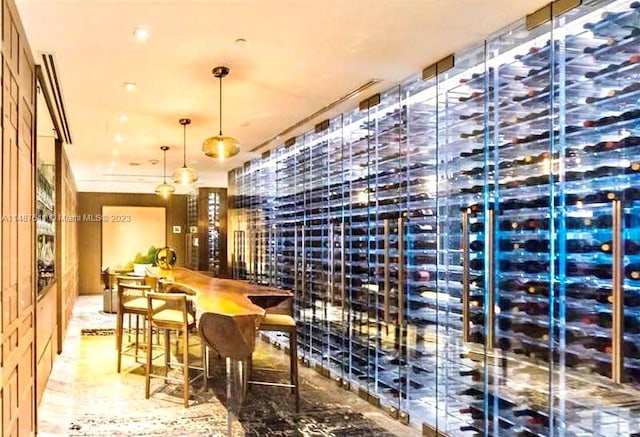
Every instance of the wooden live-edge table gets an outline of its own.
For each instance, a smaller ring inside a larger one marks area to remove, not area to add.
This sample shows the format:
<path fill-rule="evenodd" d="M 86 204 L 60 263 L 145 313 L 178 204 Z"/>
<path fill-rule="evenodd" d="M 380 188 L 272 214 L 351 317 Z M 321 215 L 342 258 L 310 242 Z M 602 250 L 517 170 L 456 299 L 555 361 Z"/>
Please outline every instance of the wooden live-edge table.
<path fill-rule="evenodd" d="M 265 314 L 265 309 L 277 305 L 294 294 L 285 290 L 253 284 L 238 280 L 215 278 L 202 273 L 183 268 L 176 268 L 171 270 L 152 271 L 154 275 L 161 277 L 164 289 L 168 291 L 172 288 L 186 289 L 193 293 L 200 336 L 206 344 L 217 351 L 226 361 L 227 371 L 228 432 L 231 436 L 233 418 L 238 414 L 244 395 L 245 370 L 255 347 L 256 334 Z"/>

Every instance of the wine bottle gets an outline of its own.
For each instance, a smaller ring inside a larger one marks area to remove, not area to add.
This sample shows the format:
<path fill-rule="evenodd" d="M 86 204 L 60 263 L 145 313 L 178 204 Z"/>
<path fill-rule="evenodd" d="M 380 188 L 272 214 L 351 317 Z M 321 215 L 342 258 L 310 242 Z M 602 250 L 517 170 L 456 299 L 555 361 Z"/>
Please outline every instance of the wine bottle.
<path fill-rule="evenodd" d="M 538 219 L 532 218 L 528 219 L 521 224 L 522 229 L 529 230 L 549 230 L 549 219 Z"/>
<path fill-rule="evenodd" d="M 577 239 L 566 239 L 566 249 L 568 253 L 589 253 L 597 251 L 601 247 L 601 243 L 597 240 Z"/>
<path fill-rule="evenodd" d="M 519 332 L 525 334 L 530 337 L 540 339 L 547 340 L 549 336 L 549 329 L 546 327 L 540 326 L 533 323 L 518 323 L 512 322 L 512 330 L 515 332 Z"/>
<path fill-rule="evenodd" d="M 640 333 L 640 320 L 634 316 L 630 315 L 624 315 L 624 329 L 626 333 L 632 333 L 630 334 Z M 598 315 L 598 325 L 605 328 L 612 328 L 612 317 L 611 313 L 607 312 L 600 312 Z"/>
<path fill-rule="evenodd" d="M 413 248 L 415 249 L 426 250 L 432 250 L 437 249 L 437 242 L 433 240 L 419 239 L 413 241 Z"/>
<path fill-rule="evenodd" d="M 622 11 L 616 13 L 607 11 L 602 14 L 602 24 L 609 26 L 614 25 L 622 27 L 626 27 L 637 28 L 640 24 L 640 15 L 633 11 Z"/>
<path fill-rule="evenodd" d="M 480 222 L 474 222 L 469 225 L 470 232 L 475 233 L 479 233 L 484 232 L 484 223 Z"/>
<path fill-rule="evenodd" d="M 528 252 L 537 253 L 544 253 L 549 251 L 549 240 L 545 239 L 529 239 L 524 242 L 524 250 Z"/>
<path fill-rule="evenodd" d="M 469 261 L 469 268 L 473 270 L 483 270 L 484 268 L 484 259 L 482 258 L 476 258 Z"/>
<path fill-rule="evenodd" d="M 469 317 L 469 321 L 474 325 L 483 325 L 484 323 L 484 317 L 483 313 L 479 312 L 481 313 L 474 313 Z"/>
<path fill-rule="evenodd" d="M 545 296 L 549 296 L 549 283 L 540 281 L 529 281 L 525 283 L 523 288 L 527 293 L 536 295 Z"/>
<path fill-rule="evenodd" d="M 430 272 L 425 270 L 421 270 L 414 272 L 414 280 L 418 282 L 426 282 L 430 280 L 431 276 L 430 277 Z"/>
<path fill-rule="evenodd" d="M 623 254 L 630 255 L 635 255 L 640 253 L 640 243 L 630 240 L 623 240 Z M 600 250 L 605 253 L 611 253 L 612 249 L 612 242 L 608 241 L 600 245 Z"/>
<path fill-rule="evenodd" d="M 614 166 L 601 166 L 594 169 L 585 172 L 583 176 L 587 179 L 593 179 L 615 175 L 622 174 L 624 170 L 620 167 Z M 611 200 L 610 196 L 609 194 L 608 197 Z"/>
<path fill-rule="evenodd" d="M 484 342 L 484 334 L 480 331 L 472 331 L 469 335 L 469 341 L 475 343 L 483 344 Z"/>
<path fill-rule="evenodd" d="M 510 319 L 506 317 L 499 317 L 498 320 L 498 326 L 500 330 L 504 331 L 508 331 L 511 327 L 511 319 Z"/>
<path fill-rule="evenodd" d="M 471 242 L 469 246 L 470 250 L 473 251 L 477 252 L 478 251 L 482 251 L 484 248 L 484 242 L 481 240 L 475 240 Z"/>
<path fill-rule="evenodd" d="M 567 296 L 577 299 L 595 299 L 599 295 L 600 291 L 584 283 L 580 282 L 566 284 L 565 288 L 565 292 Z"/>
<path fill-rule="evenodd" d="M 507 291 L 520 291 L 524 290 L 526 286 L 526 282 L 519 279 L 507 279 L 499 281 L 498 286 L 500 290 Z"/>
<path fill-rule="evenodd" d="M 548 315 L 548 306 L 546 303 L 534 302 L 519 302 L 516 307 L 513 308 L 513 312 L 516 313 L 523 312 L 529 315 L 535 316 L 540 315 Z"/>
<path fill-rule="evenodd" d="M 545 273 L 549 271 L 550 265 L 548 261 L 543 261 L 529 260 L 521 263 L 521 268 L 524 272 L 533 274 L 540 273 Z"/>
<path fill-rule="evenodd" d="M 500 238 L 498 242 L 498 245 L 499 251 L 504 252 L 510 252 L 516 250 L 521 246 L 519 246 L 519 242 L 518 240 L 510 239 L 506 239 Z"/>
<path fill-rule="evenodd" d="M 612 279 L 613 274 L 612 270 L 612 266 L 609 264 L 597 264 L 590 269 L 590 274 L 600 279 Z"/>
<path fill-rule="evenodd" d="M 612 46 L 613 45 L 617 42 L 614 38 L 607 38 L 603 43 L 597 46 L 588 46 L 583 49 L 583 52 L 587 54 L 591 54 Z"/>
<path fill-rule="evenodd" d="M 636 281 L 636 280 L 640 280 L 640 264 L 633 263 L 626 266 L 625 267 L 625 275 L 628 279 Z"/>
<path fill-rule="evenodd" d="M 618 122 L 631 120 L 636 119 L 640 117 L 640 109 L 633 110 L 627 111 L 617 116 L 606 116 L 596 120 L 587 120 L 583 122 L 583 126 L 588 128 L 604 126 L 616 123 Z M 637 62 L 640 62 L 640 56 L 639 56 Z M 624 64 L 615 67 L 620 67 Z"/>
<path fill-rule="evenodd" d="M 622 193 L 622 199 L 628 202 L 631 201 L 639 200 L 640 198 L 640 189 L 632 187 L 631 187 L 624 189 Z M 626 214 L 625 216 L 625 221 L 627 221 L 626 218 L 627 220 Z M 632 221 L 633 220 L 628 220 L 628 221 Z M 630 227 L 634 227 L 633 225 Z"/>
<path fill-rule="evenodd" d="M 588 104 L 592 104 L 610 99 L 617 97 L 640 90 L 640 83 L 634 83 L 619 90 L 615 90 L 611 91 L 604 96 L 600 97 L 587 97 L 586 102 Z"/>

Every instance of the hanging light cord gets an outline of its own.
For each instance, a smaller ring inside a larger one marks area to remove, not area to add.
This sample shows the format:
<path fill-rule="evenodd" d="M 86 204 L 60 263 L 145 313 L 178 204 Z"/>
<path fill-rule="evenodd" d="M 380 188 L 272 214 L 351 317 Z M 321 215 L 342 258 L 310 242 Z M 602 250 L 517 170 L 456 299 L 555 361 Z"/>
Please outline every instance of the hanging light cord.
<path fill-rule="evenodd" d="M 220 76 L 220 80 L 219 87 L 220 91 L 219 108 L 219 124 L 220 128 L 219 132 L 219 136 L 222 136 L 222 88 L 222 76 Z"/>
<path fill-rule="evenodd" d="M 163 159 L 164 163 L 163 174 L 163 181 L 166 186 L 166 149 L 167 148 L 163 149 L 164 158 Z"/>
<path fill-rule="evenodd" d="M 183 126 L 183 167 L 186 167 L 186 122 Z"/>

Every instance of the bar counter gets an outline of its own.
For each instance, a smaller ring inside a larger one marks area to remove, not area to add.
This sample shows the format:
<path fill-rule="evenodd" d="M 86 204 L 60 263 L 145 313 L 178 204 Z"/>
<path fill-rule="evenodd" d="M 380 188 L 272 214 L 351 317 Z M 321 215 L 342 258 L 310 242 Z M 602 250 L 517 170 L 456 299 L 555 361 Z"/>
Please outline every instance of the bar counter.
<path fill-rule="evenodd" d="M 193 293 L 200 334 L 203 340 L 223 357 L 244 360 L 250 357 L 254 349 L 256 332 L 265 315 L 265 309 L 276 305 L 293 294 L 288 291 L 254 284 L 238 280 L 215 278 L 202 273 L 183 268 L 177 268 L 161 273 L 165 290 L 178 289 L 188 290 Z"/>

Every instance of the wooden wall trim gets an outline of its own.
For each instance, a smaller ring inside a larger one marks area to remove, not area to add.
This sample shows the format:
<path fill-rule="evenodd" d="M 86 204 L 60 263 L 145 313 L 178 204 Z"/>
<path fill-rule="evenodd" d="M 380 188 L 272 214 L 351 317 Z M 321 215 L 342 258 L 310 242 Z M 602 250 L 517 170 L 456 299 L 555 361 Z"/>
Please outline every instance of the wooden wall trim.
<path fill-rule="evenodd" d="M 2 258 L 0 273 L 0 288 L 2 308 L 2 346 L 0 356 L 2 418 L 1 422 L 2 435 L 35 435 L 36 416 L 35 277 L 34 221 L 3 220 L 0 224 L 0 251 Z M 3 217 L 31 217 L 35 211 L 35 158 L 36 96 L 35 64 L 14 0 L 4 0 L 1 7 L 2 35 L 0 73 L 2 77 L 2 127 L 0 208 Z"/>

